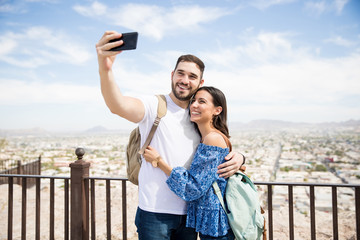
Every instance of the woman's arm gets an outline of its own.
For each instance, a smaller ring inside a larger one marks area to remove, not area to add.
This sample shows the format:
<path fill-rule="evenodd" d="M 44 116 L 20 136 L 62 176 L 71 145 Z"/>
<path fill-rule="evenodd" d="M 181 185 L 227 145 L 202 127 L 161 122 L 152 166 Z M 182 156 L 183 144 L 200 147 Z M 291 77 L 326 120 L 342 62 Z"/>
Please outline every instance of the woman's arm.
<path fill-rule="evenodd" d="M 209 189 L 214 181 L 218 179 L 218 175 L 216 174 L 218 163 L 224 159 L 224 155 L 215 150 L 204 150 L 196 152 L 190 170 L 188 170 L 183 167 L 177 167 L 173 168 L 171 174 L 166 182 L 171 190 L 177 195 L 186 201 L 192 201 L 198 199 L 206 194 Z M 210 146 L 202 145 L 201 148 L 205 146 L 207 148 Z"/>
<path fill-rule="evenodd" d="M 170 176 L 172 169 L 172 167 L 170 166 L 164 161 L 156 150 L 150 146 L 148 146 L 145 150 L 143 157 L 144 157 L 146 161 L 152 163 L 153 167 L 158 167 L 168 176 Z"/>
<path fill-rule="evenodd" d="M 160 156 L 154 148 L 148 147 L 145 151 L 144 156 L 145 160 L 153 164 L 153 166 L 158 166 L 163 172 L 169 176 L 167 183 L 170 189 L 177 195 L 186 201 L 190 201 L 195 200 L 203 196 L 207 191 L 211 185 L 217 178 L 217 165 L 219 164 L 220 158 L 223 159 L 223 154 L 221 158 L 217 151 L 211 151 L 204 155 L 196 152 L 197 160 L 193 160 L 192 166 L 190 170 L 188 170 L 183 167 L 177 167 L 173 168 L 166 163 Z"/>

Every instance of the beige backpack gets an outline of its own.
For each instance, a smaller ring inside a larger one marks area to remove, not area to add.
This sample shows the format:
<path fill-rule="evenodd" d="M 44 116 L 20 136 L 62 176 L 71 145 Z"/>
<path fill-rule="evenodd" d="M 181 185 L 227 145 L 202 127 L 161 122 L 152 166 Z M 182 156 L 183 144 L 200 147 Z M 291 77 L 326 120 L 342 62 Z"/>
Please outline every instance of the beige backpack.
<path fill-rule="evenodd" d="M 146 148 L 150 143 L 155 132 L 160 122 L 161 118 L 165 116 L 167 111 L 167 104 L 166 99 L 164 95 L 156 95 L 158 99 L 157 116 L 155 120 L 148 136 L 144 144 L 140 150 L 140 143 L 141 139 L 140 132 L 138 127 L 133 130 L 130 135 L 129 140 L 126 151 L 127 159 L 126 161 L 127 165 L 127 176 L 130 182 L 138 186 L 138 176 L 141 165 L 141 156 L 144 152 Z"/>

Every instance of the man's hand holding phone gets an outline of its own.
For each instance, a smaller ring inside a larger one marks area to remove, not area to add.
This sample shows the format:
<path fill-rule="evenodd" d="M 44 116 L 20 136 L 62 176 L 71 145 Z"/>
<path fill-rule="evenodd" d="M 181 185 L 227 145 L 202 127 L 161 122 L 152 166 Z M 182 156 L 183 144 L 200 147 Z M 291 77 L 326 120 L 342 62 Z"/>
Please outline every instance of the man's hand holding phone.
<path fill-rule="evenodd" d="M 128 33 L 124 33 L 122 34 L 115 31 L 106 31 L 102 37 L 96 45 L 97 52 L 99 64 L 99 70 L 103 70 L 107 71 L 107 70 L 111 69 L 116 57 L 116 55 L 125 50 L 129 50 L 136 49 L 137 44 L 138 32 Z"/>
<path fill-rule="evenodd" d="M 136 32 L 132 32 L 128 33 L 122 33 L 120 38 L 112 39 L 109 42 L 109 43 L 122 42 L 122 44 L 111 48 L 109 51 L 117 51 L 132 50 L 136 49 L 137 45 L 138 33 Z"/>
<path fill-rule="evenodd" d="M 104 50 L 105 51 L 109 51 L 116 52 L 127 50 L 132 50 L 136 49 L 137 45 L 138 34 L 137 32 L 123 33 L 118 33 L 114 31 L 106 31 L 102 37 L 96 45 L 97 52 L 99 53 L 103 53 L 104 55 L 114 55 L 113 53 L 104 54 Z"/>

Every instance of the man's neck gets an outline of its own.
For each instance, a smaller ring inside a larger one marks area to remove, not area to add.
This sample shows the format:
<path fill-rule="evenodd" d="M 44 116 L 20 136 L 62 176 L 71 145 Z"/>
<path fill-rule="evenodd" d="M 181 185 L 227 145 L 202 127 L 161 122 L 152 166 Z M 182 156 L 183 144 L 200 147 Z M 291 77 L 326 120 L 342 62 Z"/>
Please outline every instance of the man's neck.
<path fill-rule="evenodd" d="M 184 109 L 188 107 L 189 104 L 189 100 L 184 101 L 182 100 L 177 99 L 173 93 L 171 92 L 169 95 L 173 102 L 180 107 Z"/>

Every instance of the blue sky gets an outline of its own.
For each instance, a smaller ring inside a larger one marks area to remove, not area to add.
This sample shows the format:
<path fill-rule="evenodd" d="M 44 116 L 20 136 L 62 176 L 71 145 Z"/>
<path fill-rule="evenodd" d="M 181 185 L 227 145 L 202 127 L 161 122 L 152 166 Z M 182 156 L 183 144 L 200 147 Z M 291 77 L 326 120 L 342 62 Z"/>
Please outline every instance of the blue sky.
<path fill-rule="evenodd" d="M 236 0 L 120 1 L 84 1 L 38 0 L 12 1 L 0 0 L 0 129 L 11 129 L 40 127 L 50 131 L 81 130 L 100 125 L 110 129 L 128 128 L 135 126 L 110 113 L 106 107 L 100 92 L 95 45 L 106 30 L 115 30 L 119 32 L 139 31 L 138 50 L 122 52 L 117 58 L 114 69 L 116 79 L 124 94 L 136 96 L 170 92 L 170 74 L 179 55 L 190 53 L 196 55 L 205 62 L 205 84 L 219 87 L 227 96 L 230 121 L 247 122 L 258 119 L 268 119 L 310 123 L 360 119 L 360 0 L 258 0 L 248 1 Z"/>

